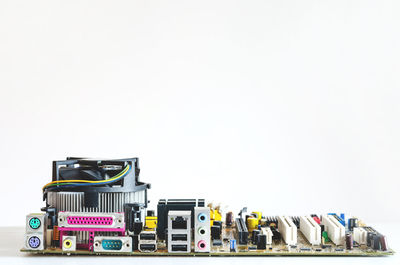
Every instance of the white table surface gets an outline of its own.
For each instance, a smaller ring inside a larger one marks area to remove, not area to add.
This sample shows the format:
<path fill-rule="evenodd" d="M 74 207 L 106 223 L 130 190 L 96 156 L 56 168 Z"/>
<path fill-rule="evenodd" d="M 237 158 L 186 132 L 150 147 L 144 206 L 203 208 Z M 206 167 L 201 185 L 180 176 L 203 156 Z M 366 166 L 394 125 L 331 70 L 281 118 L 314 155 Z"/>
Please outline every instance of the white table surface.
<path fill-rule="evenodd" d="M 20 252 L 22 246 L 24 231 L 24 227 L 0 227 L 0 264 L 50 264 L 54 265 L 58 263 L 63 264 L 67 263 L 71 265 L 80 264 L 100 264 L 104 263 L 111 264 L 172 264 L 176 265 L 183 264 L 230 264 L 230 265 L 247 263 L 245 264 L 297 264 L 318 265 L 322 264 L 326 265 L 331 264 L 400 264 L 400 253 L 395 253 L 395 255 L 387 257 L 128 257 L 82 256 L 52 256 L 32 255 Z M 381 223 L 379 224 L 369 224 L 376 229 L 387 236 L 389 247 L 398 252 L 400 248 L 400 223 Z"/>

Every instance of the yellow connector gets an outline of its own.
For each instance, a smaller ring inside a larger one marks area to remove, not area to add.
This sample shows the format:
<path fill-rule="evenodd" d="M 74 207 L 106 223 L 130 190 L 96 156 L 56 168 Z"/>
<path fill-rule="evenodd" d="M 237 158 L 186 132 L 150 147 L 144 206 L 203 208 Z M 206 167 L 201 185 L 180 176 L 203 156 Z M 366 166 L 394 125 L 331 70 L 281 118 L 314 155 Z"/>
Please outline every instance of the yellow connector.
<path fill-rule="evenodd" d="M 221 221 L 222 219 L 222 215 L 220 211 L 220 207 L 218 206 L 213 209 L 211 204 L 207 206 L 210 207 L 210 226 L 212 226 L 214 221 Z"/>
<path fill-rule="evenodd" d="M 145 219 L 145 230 L 154 230 L 157 226 L 157 216 L 146 216 Z"/>
<path fill-rule="evenodd" d="M 258 217 L 256 217 L 258 221 L 260 221 L 262 216 L 262 213 L 257 211 L 253 211 L 252 214 L 256 215 Z"/>
<path fill-rule="evenodd" d="M 219 221 L 223 220 L 222 219 L 222 215 L 220 211 L 220 207 L 218 206 L 217 206 L 214 211 L 214 220 Z"/>
<path fill-rule="evenodd" d="M 214 215 L 215 217 L 214 212 L 214 211 L 210 206 L 210 226 L 212 226 L 214 221 Z"/>
<path fill-rule="evenodd" d="M 68 249 L 72 247 L 72 241 L 69 239 L 65 240 L 64 239 L 63 246 L 67 249 Z"/>

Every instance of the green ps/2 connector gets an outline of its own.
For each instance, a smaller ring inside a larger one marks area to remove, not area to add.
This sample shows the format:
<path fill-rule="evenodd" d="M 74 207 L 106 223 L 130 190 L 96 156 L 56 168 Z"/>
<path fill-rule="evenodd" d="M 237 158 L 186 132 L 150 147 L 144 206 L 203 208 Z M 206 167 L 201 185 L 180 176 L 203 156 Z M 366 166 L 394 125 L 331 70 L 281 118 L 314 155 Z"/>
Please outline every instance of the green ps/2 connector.
<path fill-rule="evenodd" d="M 41 222 L 39 218 L 35 217 L 34 217 L 30 219 L 29 222 L 29 227 L 33 229 L 37 229 L 41 226 Z"/>

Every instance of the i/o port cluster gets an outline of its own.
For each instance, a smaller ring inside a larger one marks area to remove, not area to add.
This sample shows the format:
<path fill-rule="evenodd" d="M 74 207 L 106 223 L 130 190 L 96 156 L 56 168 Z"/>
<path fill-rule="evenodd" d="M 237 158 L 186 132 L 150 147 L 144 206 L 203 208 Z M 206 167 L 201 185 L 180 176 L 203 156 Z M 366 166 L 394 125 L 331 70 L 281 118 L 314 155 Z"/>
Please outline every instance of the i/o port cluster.
<path fill-rule="evenodd" d="M 191 211 L 181 211 L 178 210 L 174 211 L 168 211 L 168 252 L 172 253 L 177 252 L 184 252 L 186 253 L 191 252 L 191 218 L 192 214 Z"/>
<path fill-rule="evenodd" d="M 194 210 L 195 221 L 194 230 L 194 248 L 195 252 L 210 252 L 210 208 L 208 207 L 195 207 Z"/>
<path fill-rule="evenodd" d="M 45 241 L 47 230 L 47 218 L 45 213 L 33 213 L 26 216 L 25 240 L 25 248 L 33 250 L 41 250 L 45 249 L 46 241 Z"/>

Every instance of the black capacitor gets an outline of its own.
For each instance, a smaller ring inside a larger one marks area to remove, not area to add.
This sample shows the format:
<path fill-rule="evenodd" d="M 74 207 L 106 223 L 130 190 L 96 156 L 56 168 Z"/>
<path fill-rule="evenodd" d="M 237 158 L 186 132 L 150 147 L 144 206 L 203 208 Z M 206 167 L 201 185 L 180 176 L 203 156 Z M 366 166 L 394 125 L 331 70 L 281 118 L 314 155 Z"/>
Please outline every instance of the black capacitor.
<path fill-rule="evenodd" d="M 253 229 L 252 236 L 252 243 L 255 245 L 257 245 L 258 235 L 262 232 L 259 230 L 255 229 L 254 231 Z"/>
<path fill-rule="evenodd" d="M 321 233 L 325 231 L 325 229 L 324 225 L 320 225 L 321 229 Z"/>
<path fill-rule="evenodd" d="M 353 231 L 353 228 L 358 226 L 358 219 L 356 218 L 349 218 L 348 221 L 348 227 L 349 231 Z"/>
<path fill-rule="evenodd" d="M 349 234 L 346 234 L 345 240 L 346 244 L 346 249 L 348 250 L 352 250 L 353 248 L 353 237 L 351 233 L 347 233 Z"/>
<path fill-rule="evenodd" d="M 373 237 L 372 242 L 371 244 L 373 249 L 376 250 L 381 250 L 381 235 L 377 234 L 374 234 Z"/>
<path fill-rule="evenodd" d="M 220 231 L 222 232 L 222 221 L 215 221 L 214 220 L 213 225 L 216 225 L 220 227 Z"/>
<path fill-rule="evenodd" d="M 386 237 L 384 235 L 380 235 L 381 250 L 383 251 L 387 251 L 387 244 Z"/>
<path fill-rule="evenodd" d="M 258 234 L 257 237 L 258 238 L 257 241 L 257 249 L 264 250 L 266 249 L 266 235 L 264 234 Z"/>
<path fill-rule="evenodd" d="M 220 239 L 221 231 L 221 229 L 219 225 L 215 225 L 211 226 L 211 238 L 214 239 Z"/>
<path fill-rule="evenodd" d="M 225 222 L 226 226 L 231 226 L 233 223 L 233 212 L 228 212 L 227 214 L 226 212 L 226 217 Z"/>

